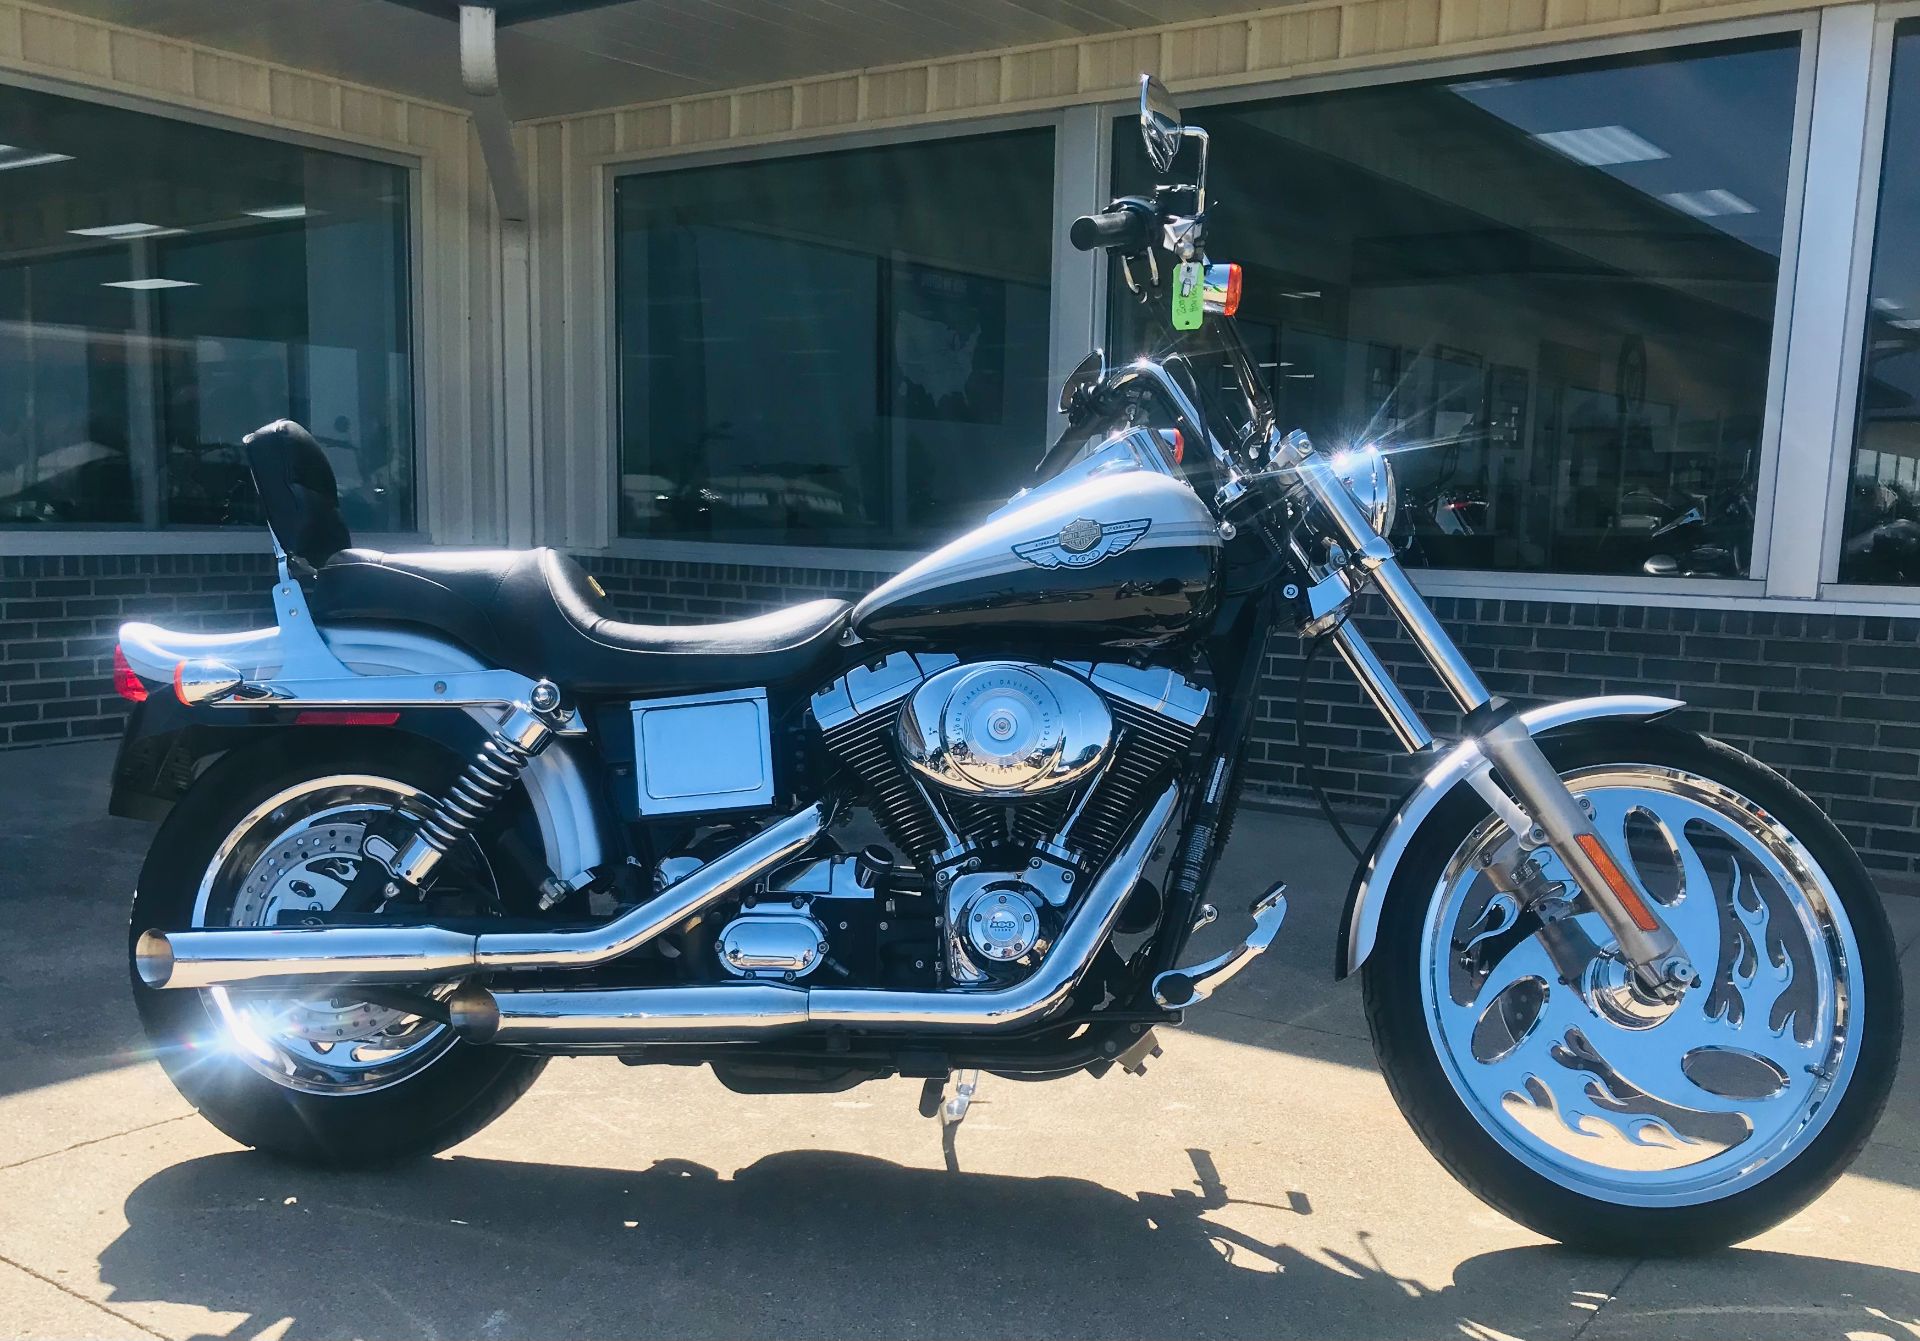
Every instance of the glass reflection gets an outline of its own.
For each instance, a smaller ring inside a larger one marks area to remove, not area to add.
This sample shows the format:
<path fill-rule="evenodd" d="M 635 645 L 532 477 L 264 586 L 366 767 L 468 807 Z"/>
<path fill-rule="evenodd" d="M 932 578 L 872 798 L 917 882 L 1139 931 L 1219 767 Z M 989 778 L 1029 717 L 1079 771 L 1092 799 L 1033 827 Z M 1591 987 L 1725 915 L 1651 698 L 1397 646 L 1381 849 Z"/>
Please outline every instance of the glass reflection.
<path fill-rule="evenodd" d="M 333 459 L 350 525 L 369 531 L 409 529 L 413 517 L 410 307 L 406 230 L 407 176 L 404 169 L 29 90 L 0 86 L 0 222 L 0 525 L 256 525 L 259 510 L 239 446 L 243 434 L 271 419 L 290 416 L 310 426 Z"/>
<path fill-rule="evenodd" d="M 1920 185 L 1911 168 L 1920 160 L 1920 20 L 1907 19 L 1896 26 L 1894 47 L 1856 435 L 1844 515 L 1839 577 L 1843 583 L 1920 584 L 1920 246 Z"/>
<path fill-rule="evenodd" d="M 1045 446 L 1053 132 L 1041 129 L 623 177 L 616 184 L 622 535 L 914 548 L 943 538 L 1004 500 Z"/>
<path fill-rule="evenodd" d="M 1786 36 L 1444 82 L 1407 83 L 1189 110 L 1213 135 L 1211 253 L 1245 265 L 1242 332 L 1267 375 L 1282 421 L 1332 445 L 1372 440 L 1392 449 L 1403 488 L 1401 536 L 1409 563 L 1476 569 L 1737 576 L 1747 572 L 1782 241 L 1799 38 Z M 1135 135 L 1115 133 L 1115 193 L 1141 189 L 1151 180 Z M 1145 328 L 1115 283 L 1115 346 L 1138 349 Z"/>

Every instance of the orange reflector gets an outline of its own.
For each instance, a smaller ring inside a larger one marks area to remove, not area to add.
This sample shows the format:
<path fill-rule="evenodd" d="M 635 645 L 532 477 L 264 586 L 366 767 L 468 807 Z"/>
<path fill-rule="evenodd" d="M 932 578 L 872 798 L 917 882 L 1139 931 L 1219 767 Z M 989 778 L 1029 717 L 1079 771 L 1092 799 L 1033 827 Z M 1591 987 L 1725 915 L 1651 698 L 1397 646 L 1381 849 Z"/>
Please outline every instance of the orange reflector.
<path fill-rule="evenodd" d="M 122 698 L 132 702 L 144 702 L 149 695 L 146 685 L 132 668 L 120 646 L 116 644 L 113 660 L 114 670 L 113 681 L 115 692 Z"/>
<path fill-rule="evenodd" d="M 1656 932 L 1661 925 L 1631 881 L 1615 864 L 1598 838 L 1590 834 L 1576 835 L 1576 843 L 1597 868 L 1608 886 L 1635 925 L 1643 932 Z"/>
<path fill-rule="evenodd" d="M 1224 296 L 1221 302 L 1222 315 L 1234 316 L 1241 298 L 1242 288 L 1242 267 L 1236 263 L 1228 263 L 1225 268 L 1227 272 L 1227 282 Z"/>
<path fill-rule="evenodd" d="M 295 719 L 296 725 L 389 726 L 396 723 L 401 714 L 397 711 L 351 710 L 332 710 L 310 709 L 299 712 Z"/>
<path fill-rule="evenodd" d="M 1173 464 L 1178 465 L 1182 463 L 1184 454 L 1184 434 L 1177 428 L 1161 430 L 1161 436 L 1163 440 L 1169 447 Z"/>

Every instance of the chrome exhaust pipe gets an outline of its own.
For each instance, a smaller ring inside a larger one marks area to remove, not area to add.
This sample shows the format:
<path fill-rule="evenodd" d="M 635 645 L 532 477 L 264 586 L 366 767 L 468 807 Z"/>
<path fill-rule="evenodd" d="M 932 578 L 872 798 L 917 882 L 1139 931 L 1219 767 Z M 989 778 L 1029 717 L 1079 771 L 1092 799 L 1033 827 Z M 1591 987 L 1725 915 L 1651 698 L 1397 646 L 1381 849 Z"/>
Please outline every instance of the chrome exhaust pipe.
<path fill-rule="evenodd" d="M 1128 895 L 1133 891 L 1178 803 L 1178 788 L 1170 785 L 1093 881 L 1082 905 L 1033 975 L 1002 989 L 925 992 L 830 988 L 750 982 L 720 985 L 539 991 L 490 990 L 473 983 L 462 988 L 448 1002 L 453 1027 L 469 1041 L 562 1046 L 606 1046 L 638 1042 L 754 1042 L 776 1034 L 833 1026 L 874 1031 L 951 1032 L 1005 1031 L 1040 1022 L 1060 1010 L 1110 936 Z"/>
<path fill-rule="evenodd" d="M 779 821 L 680 880 L 661 893 L 607 923 L 585 929 L 474 934 L 428 925 L 202 929 L 170 933 L 148 930 L 135 942 L 135 966 L 147 987 L 173 989 L 444 982 L 484 971 L 587 968 L 617 959 L 805 850 L 827 829 L 836 805 L 824 800 Z"/>

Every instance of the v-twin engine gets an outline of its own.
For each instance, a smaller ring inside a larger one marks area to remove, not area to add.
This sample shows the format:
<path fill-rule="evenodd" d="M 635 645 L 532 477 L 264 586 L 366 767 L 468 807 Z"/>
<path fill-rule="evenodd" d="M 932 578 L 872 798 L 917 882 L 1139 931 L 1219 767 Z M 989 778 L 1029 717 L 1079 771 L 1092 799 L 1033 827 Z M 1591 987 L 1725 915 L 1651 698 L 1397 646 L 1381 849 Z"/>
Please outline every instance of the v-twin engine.
<path fill-rule="evenodd" d="M 960 986 L 1019 979 L 1037 967 L 1074 910 L 1075 893 L 1109 857 L 1157 783 L 1164 784 L 1190 745 L 1209 704 L 1210 693 L 1171 669 L 1102 662 L 961 661 L 952 655 L 900 653 L 846 674 L 816 694 L 811 707 L 828 749 L 859 776 L 878 821 L 939 895 L 937 917 L 945 979 Z M 1150 922 L 1158 901 L 1137 893 L 1147 906 L 1128 908 L 1126 923 Z"/>

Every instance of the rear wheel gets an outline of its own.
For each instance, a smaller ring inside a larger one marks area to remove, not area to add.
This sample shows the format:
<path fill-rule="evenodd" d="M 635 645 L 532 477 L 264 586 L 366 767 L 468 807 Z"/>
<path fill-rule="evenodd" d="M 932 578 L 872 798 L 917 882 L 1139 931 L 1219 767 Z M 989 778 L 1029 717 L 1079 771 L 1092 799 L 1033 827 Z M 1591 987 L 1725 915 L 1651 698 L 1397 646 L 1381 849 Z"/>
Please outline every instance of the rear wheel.
<path fill-rule="evenodd" d="M 1524 898 L 1497 888 L 1485 869 L 1511 838 L 1467 787 L 1429 818 L 1393 877 L 1363 984 L 1376 1049 L 1395 1098 L 1433 1154 L 1484 1200 L 1536 1230 L 1572 1245 L 1630 1253 L 1697 1251 L 1748 1238 L 1802 1208 L 1836 1179 L 1864 1143 L 1890 1092 L 1901 1032 L 1901 990 L 1892 938 L 1876 892 L 1853 850 L 1807 797 L 1753 759 L 1692 734 L 1653 725 L 1572 731 L 1541 742 L 1616 853 L 1625 855 L 1702 979 L 1674 1002 L 1642 992 L 1603 925 L 1547 848 L 1532 854 L 1542 871 L 1532 893 L 1562 885 L 1568 897 Z"/>
<path fill-rule="evenodd" d="M 543 1059 L 461 1043 L 447 1025 L 395 1003 L 363 1001 L 348 989 L 314 989 L 278 994 L 150 989 L 133 973 L 136 1005 L 156 1054 L 180 1091 L 215 1126 L 241 1143 L 301 1161 L 340 1166 L 375 1164 L 441 1150 L 477 1132 L 523 1093 L 544 1066 Z M 367 827 L 399 811 L 419 815 L 452 770 L 439 754 L 398 740 L 384 749 L 351 743 L 293 755 L 276 750 L 225 759 L 200 780 L 159 829 L 140 876 L 129 934 L 133 940 L 150 928 L 278 925 L 334 909 L 358 868 Z M 487 850 L 470 838 L 445 861 L 421 916 L 482 916 L 503 912 L 500 882 Z M 412 989 L 435 997 L 450 994 L 449 986 Z"/>

